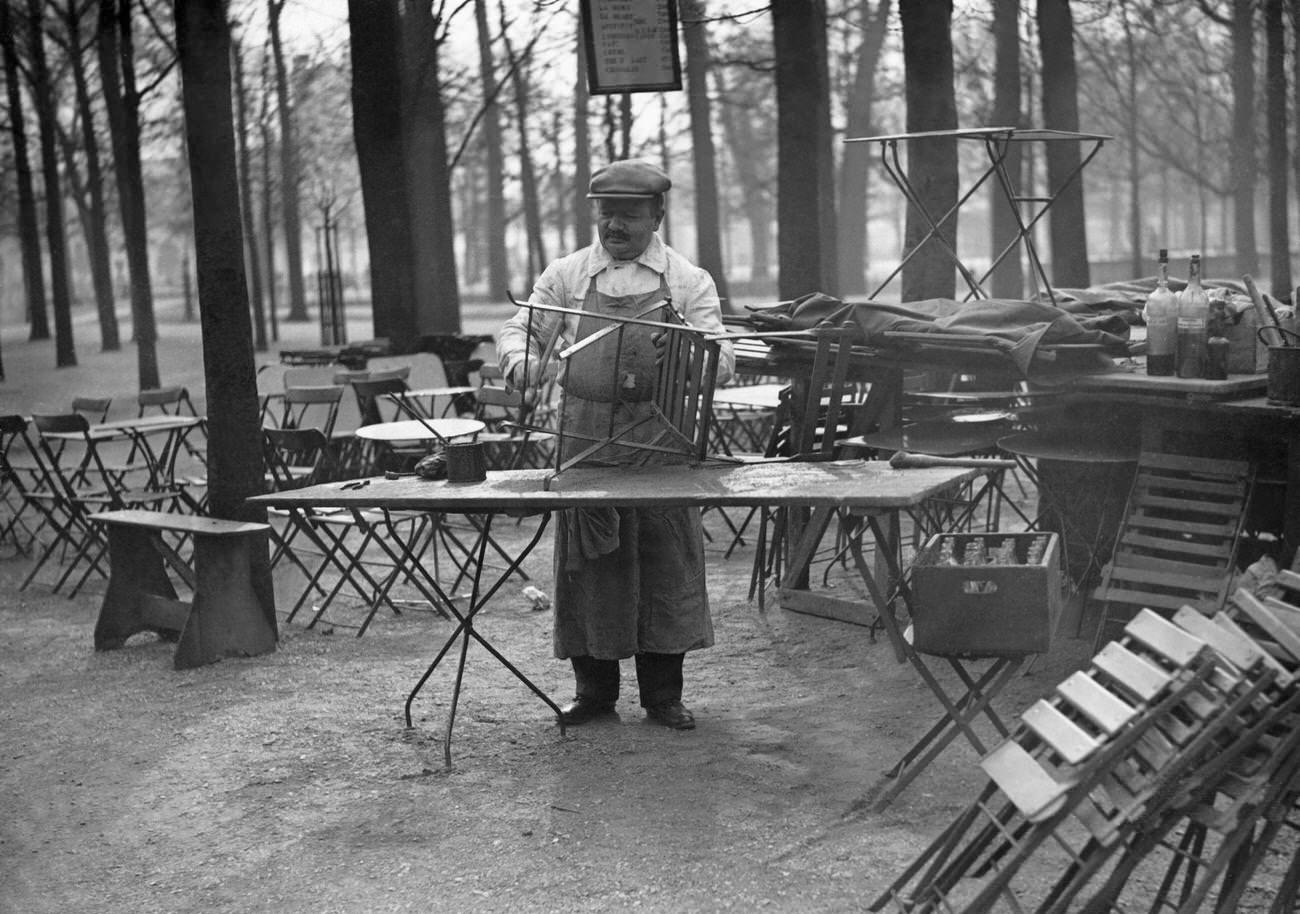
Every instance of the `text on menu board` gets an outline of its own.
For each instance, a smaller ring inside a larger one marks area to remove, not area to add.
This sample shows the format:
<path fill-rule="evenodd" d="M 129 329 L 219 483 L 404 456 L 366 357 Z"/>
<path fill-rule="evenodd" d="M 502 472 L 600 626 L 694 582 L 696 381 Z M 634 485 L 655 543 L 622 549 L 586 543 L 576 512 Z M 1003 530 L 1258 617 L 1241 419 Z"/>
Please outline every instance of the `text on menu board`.
<path fill-rule="evenodd" d="M 681 71 L 677 40 L 677 20 L 675 0 L 583 0 L 582 6 L 590 91 L 595 94 L 681 89 Z"/>

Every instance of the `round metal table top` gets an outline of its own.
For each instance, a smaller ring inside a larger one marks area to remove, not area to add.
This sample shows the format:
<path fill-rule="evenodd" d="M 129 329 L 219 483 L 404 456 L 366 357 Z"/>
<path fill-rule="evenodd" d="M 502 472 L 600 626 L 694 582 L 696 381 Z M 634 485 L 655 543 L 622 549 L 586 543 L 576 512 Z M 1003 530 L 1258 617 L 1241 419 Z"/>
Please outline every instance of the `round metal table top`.
<path fill-rule="evenodd" d="M 998 439 L 998 447 L 1006 452 L 1025 458 L 1083 462 L 1114 463 L 1136 462 L 1140 452 L 1140 443 L 1135 437 L 1118 437 L 1094 429 L 1054 429 L 1016 433 Z"/>
<path fill-rule="evenodd" d="M 462 418 L 438 418 L 422 420 L 403 420 L 362 426 L 353 433 L 362 439 L 381 441 L 406 441 L 448 439 L 471 436 L 483 431 L 486 425 L 479 420 Z"/>

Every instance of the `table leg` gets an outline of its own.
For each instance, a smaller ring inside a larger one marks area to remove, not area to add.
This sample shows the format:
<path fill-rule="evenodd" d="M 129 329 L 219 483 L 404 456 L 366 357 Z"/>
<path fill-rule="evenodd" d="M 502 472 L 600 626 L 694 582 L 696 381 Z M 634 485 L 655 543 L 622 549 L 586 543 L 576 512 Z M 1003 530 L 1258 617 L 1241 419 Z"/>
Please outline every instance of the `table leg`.
<path fill-rule="evenodd" d="M 540 540 L 550 520 L 548 513 L 543 515 L 537 530 L 490 586 L 484 589 L 482 579 L 491 527 L 494 515 L 485 513 L 473 548 L 475 559 L 469 604 L 463 614 L 435 578 L 425 573 L 426 582 L 439 596 L 457 619 L 458 624 L 407 697 L 405 704 L 405 718 L 408 729 L 413 726 L 411 708 L 414 700 L 453 645 L 460 640 L 460 651 L 448 718 L 444 748 L 444 757 L 447 767 L 451 766 L 451 736 L 463 680 L 469 640 L 474 639 L 555 713 L 563 736 L 565 731 L 560 707 L 474 628 L 474 619 L 477 613 L 518 569 Z"/>

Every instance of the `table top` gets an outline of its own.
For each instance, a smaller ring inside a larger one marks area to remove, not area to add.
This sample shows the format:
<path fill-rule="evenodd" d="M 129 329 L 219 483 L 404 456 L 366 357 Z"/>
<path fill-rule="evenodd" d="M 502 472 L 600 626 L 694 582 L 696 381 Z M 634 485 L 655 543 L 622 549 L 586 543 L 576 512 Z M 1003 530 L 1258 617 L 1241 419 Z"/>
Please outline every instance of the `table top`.
<path fill-rule="evenodd" d="M 392 442 L 397 441 L 411 441 L 434 440 L 440 437 L 447 439 L 471 436 L 483 431 L 486 425 L 479 420 L 460 418 L 432 418 L 423 420 L 402 420 L 363 426 L 355 430 L 354 435 L 363 439 Z"/>
<path fill-rule="evenodd" d="M 1053 429 L 1042 431 L 1019 432 L 998 439 L 998 447 L 1004 451 L 1025 458 L 1098 463 L 1124 463 L 1137 461 L 1141 450 L 1140 440 L 1133 436 L 1126 437 L 1085 429 Z"/>
<path fill-rule="evenodd" d="M 404 392 L 404 396 L 418 398 L 444 396 L 455 396 L 475 392 L 479 389 L 474 386 L 443 386 L 441 387 L 434 387 L 410 389 Z"/>
<path fill-rule="evenodd" d="M 105 440 L 129 436 L 133 434 L 145 434 L 190 428 L 198 425 L 203 421 L 202 417 L 183 415 L 173 415 L 158 414 L 142 417 L 126 418 L 93 424 L 89 428 L 89 433 L 92 438 Z M 75 433 L 50 433 L 48 437 L 57 438 L 75 439 L 81 437 Z"/>
<path fill-rule="evenodd" d="M 716 389 L 714 395 L 714 404 L 738 408 L 773 409 L 778 408 L 780 393 L 789 385 L 778 383 L 744 385 Z"/>
<path fill-rule="evenodd" d="M 1192 379 L 1173 376 L 1149 376 L 1140 364 L 1093 373 L 1081 373 L 1041 382 L 1049 388 L 1066 387 L 1072 392 L 1089 391 L 1138 394 L 1156 396 L 1208 399 L 1230 399 L 1263 393 L 1267 387 L 1267 377 L 1264 373 L 1233 375 L 1224 380 Z"/>
<path fill-rule="evenodd" d="M 902 508 L 915 506 L 987 471 L 973 468 L 894 469 L 886 461 L 787 462 L 778 460 L 753 463 L 716 463 L 645 467 L 576 468 L 557 475 L 549 469 L 490 471 L 483 482 L 463 483 L 407 477 L 396 479 L 374 478 L 365 487 L 343 490 L 338 482 L 256 496 L 250 503 L 289 508 L 333 506 L 480 512 L 521 509 L 542 510 L 583 507 L 768 506 L 794 505 L 875 508 Z"/>

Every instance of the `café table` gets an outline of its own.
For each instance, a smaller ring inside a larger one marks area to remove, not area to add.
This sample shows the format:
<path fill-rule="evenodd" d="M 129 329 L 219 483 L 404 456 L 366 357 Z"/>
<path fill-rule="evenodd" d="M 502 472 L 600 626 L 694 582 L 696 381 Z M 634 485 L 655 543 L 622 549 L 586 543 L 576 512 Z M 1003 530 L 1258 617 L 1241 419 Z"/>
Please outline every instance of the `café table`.
<path fill-rule="evenodd" d="M 132 450 L 143 457 L 143 466 L 136 468 L 126 465 L 110 467 L 123 475 L 134 469 L 142 469 L 147 473 L 145 488 L 158 489 L 173 484 L 174 459 L 190 431 L 205 422 L 202 416 L 156 414 L 146 416 L 118 419 L 91 425 L 87 434 L 96 445 L 119 441 L 132 443 Z M 81 435 L 70 432 L 49 433 L 50 438 L 66 441 L 76 441 Z"/>
<path fill-rule="evenodd" d="M 542 519 L 533 535 L 493 579 L 484 580 L 488 567 L 480 560 L 473 565 L 470 598 L 463 610 L 447 599 L 436 579 L 426 581 L 451 609 L 458 623 L 407 697 L 404 714 L 410 727 L 412 703 L 449 651 L 459 642 L 459 656 L 446 728 L 445 762 L 451 764 L 451 738 L 471 639 L 485 649 L 554 712 L 564 732 L 559 707 L 476 628 L 476 615 L 538 544 L 553 510 L 590 507 L 701 507 L 798 506 L 810 508 L 814 518 L 803 529 L 818 538 L 828 519 L 844 507 L 863 509 L 874 537 L 888 537 L 876 518 L 879 513 L 911 509 L 977 477 L 982 469 L 949 467 L 898 470 L 881 461 L 790 462 L 777 460 L 758 463 L 711 462 L 673 466 L 568 469 L 558 474 L 548 469 L 490 471 L 483 482 L 465 483 L 414 478 L 376 478 L 364 486 L 333 483 L 266 494 L 249 499 L 252 504 L 295 510 L 329 507 L 435 511 L 479 516 L 483 520 L 474 552 L 482 559 L 494 517 L 538 513 Z M 961 702 L 949 700 L 904 638 L 892 599 L 886 596 L 858 550 L 853 559 L 900 660 L 911 660 L 954 719 L 961 717 Z M 970 709 L 957 727 L 978 744 L 969 727 Z M 897 594 L 905 604 L 909 597 L 904 585 Z"/>
<path fill-rule="evenodd" d="M 399 420 L 362 426 L 354 431 L 354 436 L 367 440 L 388 443 L 442 441 L 473 436 L 483 431 L 486 425 L 478 420 L 463 418 L 432 418 Z"/>

